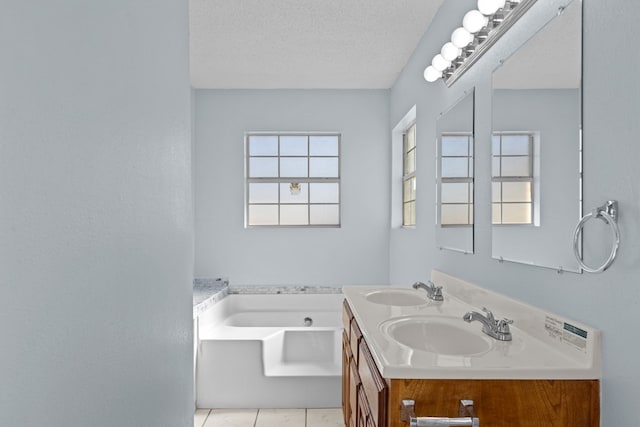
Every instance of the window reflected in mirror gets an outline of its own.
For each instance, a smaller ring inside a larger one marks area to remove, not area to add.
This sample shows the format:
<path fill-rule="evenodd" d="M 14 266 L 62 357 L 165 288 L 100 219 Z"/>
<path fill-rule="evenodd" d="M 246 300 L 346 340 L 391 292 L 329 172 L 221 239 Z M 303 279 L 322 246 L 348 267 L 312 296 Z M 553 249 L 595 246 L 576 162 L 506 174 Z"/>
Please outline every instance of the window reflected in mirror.
<path fill-rule="evenodd" d="M 533 224 L 534 200 L 533 195 L 534 173 L 533 160 L 534 134 L 525 132 L 519 133 L 501 133 L 495 132 L 492 138 L 492 224 L 514 224 L 529 225 Z"/>
<path fill-rule="evenodd" d="M 473 253 L 474 197 L 474 95 L 473 89 L 466 93 L 447 110 L 442 113 L 437 122 L 437 145 L 436 200 L 437 212 L 435 237 L 437 246 L 441 249 L 446 249 L 466 253 Z"/>
<path fill-rule="evenodd" d="M 440 211 L 441 225 L 445 226 L 456 225 L 473 225 L 473 134 L 466 132 L 461 133 L 443 133 L 440 138 L 441 146 L 440 168 L 441 172 L 441 182 Z"/>

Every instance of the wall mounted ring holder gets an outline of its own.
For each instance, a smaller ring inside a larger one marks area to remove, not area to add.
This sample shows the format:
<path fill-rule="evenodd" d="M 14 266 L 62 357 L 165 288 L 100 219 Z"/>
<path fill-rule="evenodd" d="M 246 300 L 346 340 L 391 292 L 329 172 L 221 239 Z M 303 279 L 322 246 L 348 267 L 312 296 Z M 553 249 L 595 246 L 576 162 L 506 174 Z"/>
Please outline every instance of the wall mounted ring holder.
<path fill-rule="evenodd" d="M 617 224 L 618 210 L 618 205 L 617 201 L 608 201 L 603 205 L 595 208 L 590 212 L 583 216 L 577 225 L 574 233 L 573 244 L 574 254 L 580 267 L 585 271 L 591 273 L 600 273 L 606 270 L 613 262 L 616 256 L 620 241 L 620 235 L 619 228 Z M 600 267 L 594 268 L 588 266 L 583 262 L 580 249 L 580 236 L 583 230 L 585 223 L 592 218 L 598 218 L 604 221 L 608 224 L 612 234 L 613 242 L 610 254 L 607 260 Z"/>

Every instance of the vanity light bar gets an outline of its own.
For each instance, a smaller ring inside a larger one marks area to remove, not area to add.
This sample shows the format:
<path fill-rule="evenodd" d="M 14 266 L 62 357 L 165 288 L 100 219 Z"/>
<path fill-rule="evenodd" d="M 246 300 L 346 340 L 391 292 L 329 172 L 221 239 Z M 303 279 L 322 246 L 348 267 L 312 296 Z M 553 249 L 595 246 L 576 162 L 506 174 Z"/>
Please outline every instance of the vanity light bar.
<path fill-rule="evenodd" d="M 461 76 L 529 9 L 538 0 L 478 0 L 478 8 L 464 14 L 462 26 L 453 31 L 450 41 L 444 44 L 440 52 L 434 56 L 431 64 L 424 70 L 424 79 L 429 82 L 434 82 L 442 78 L 449 87 Z"/>

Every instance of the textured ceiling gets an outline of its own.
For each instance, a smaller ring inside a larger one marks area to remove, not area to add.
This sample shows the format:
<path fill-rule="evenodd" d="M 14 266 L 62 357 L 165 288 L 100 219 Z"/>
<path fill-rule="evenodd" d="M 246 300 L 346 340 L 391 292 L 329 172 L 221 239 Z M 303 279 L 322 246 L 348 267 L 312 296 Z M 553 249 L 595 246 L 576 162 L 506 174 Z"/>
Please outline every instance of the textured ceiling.
<path fill-rule="evenodd" d="M 389 88 L 393 84 L 423 35 L 443 0 L 190 0 L 190 62 L 192 87 L 199 88 L 330 88 L 336 89 Z"/>

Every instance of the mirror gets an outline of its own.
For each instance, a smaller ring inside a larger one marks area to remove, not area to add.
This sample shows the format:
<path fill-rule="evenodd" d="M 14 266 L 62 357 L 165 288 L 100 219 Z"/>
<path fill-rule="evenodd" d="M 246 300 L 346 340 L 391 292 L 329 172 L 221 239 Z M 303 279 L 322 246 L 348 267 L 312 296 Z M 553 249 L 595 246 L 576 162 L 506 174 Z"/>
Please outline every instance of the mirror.
<path fill-rule="evenodd" d="M 437 208 L 436 243 L 440 249 L 446 249 L 466 253 L 473 253 L 474 198 L 473 193 L 474 165 L 474 93 L 472 89 L 467 93 L 451 107 L 440 115 L 437 121 L 437 181 Z"/>
<path fill-rule="evenodd" d="M 581 216 L 581 77 L 582 0 L 573 0 L 559 15 L 555 17 L 493 72 L 492 111 L 492 258 L 569 271 L 581 272 L 572 252 L 573 231 Z"/>

